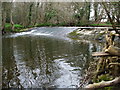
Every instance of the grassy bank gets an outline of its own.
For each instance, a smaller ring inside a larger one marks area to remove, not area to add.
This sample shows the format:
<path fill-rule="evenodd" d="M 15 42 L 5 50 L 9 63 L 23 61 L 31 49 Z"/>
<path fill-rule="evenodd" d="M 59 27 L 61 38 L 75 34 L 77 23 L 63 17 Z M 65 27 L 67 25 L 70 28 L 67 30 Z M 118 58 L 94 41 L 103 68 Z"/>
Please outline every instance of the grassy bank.
<path fill-rule="evenodd" d="M 25 27 L 19 24 L 14 24 L 14 30 L 12 30 L 12 25 L 10 23 L 6 23 L 5 26 L 5 32 L 16 32 L 20 31 L 20 30 L 25 28 Z"/>
<path fill-rule="evenodd" d="M 29 25 L 25 27 L 25 26 L 18 24 L 14 24 L 14 30 L 12 30 L 12 25 L 10 23 L 6 23 L 5 26 L 5 32 L 19 32 L 28 30 L 34 27 L 57 27 L 61 26 L 66 27 L 74 26 L 81 27 L 110 27 L 113 25 L 105 23 L 103 24 L 84 24 L 76 23 L 78 24 L 70 23 L 62 23 L 56 24 L 48 23 L 44 23 L 33 25 Z M 115 25 L 119 27 L 120 27 L 120 25 Z"/>
<path fill-rule="evenodd" d="M 100 23 L 98 24 L 90 24 L 90 26 L 97 27 L 112 27 L 112 24 L 108 23 Z M 116 27 L 120 27 L 120 25 L 116 24 Z"/>

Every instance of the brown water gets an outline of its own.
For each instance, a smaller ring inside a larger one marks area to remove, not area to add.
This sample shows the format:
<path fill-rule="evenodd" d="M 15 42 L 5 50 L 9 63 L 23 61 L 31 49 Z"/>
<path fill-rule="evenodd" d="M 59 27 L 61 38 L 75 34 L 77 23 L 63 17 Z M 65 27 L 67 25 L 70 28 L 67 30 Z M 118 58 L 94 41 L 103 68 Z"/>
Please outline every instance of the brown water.
<path fill-rule="evenodd" d="M 84 40 L 79 41 L 79 42 L 66 37 L 66 34 L 72 31 L 78 27 L 53 27 L 55 28 L 49 27 L 43 27 L 41 28 L 37 28 L 27 32 L 18 33 L 14 34 L 10 34 L 3 36 L 2 41 L 3 46 L 2 50 L 3 66 L 3 79 L 2 84 L 3 82 L 3 88 L 10 88 L 8 87 L 15 88 L 32 88 L 44 88 L 42 87 L 51 88 L 74 88 L 79 87 L 80 84 L 84 75 L 84 71 L 87 67 L 87 66 L 92 59 L 91 54 L 91 52 L 96 51 L 100 51 L 101 47 L 96 43 L 92 43 L 88 41 L 82 41 Z"/>

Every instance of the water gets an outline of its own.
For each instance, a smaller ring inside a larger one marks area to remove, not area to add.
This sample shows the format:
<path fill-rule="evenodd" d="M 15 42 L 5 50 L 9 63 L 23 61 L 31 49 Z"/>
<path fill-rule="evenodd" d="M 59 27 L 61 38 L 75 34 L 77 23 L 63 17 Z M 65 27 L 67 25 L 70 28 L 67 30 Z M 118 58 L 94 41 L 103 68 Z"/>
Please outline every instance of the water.
<path fill-rule="evenodd" d="M 3 45 L 2 51 L 3 55 L 3 79 L 2 84 L 3 82 L 3 88 L 9 88 L 7 87 L 18 88 L 39 88 L 43 87 L 50 88 L 74 88 L 79 87 L 80 84 L 84 75 L 84 71 L 87 67 L 89 63 L 92 59 L 91 54 L 94 51 L 98 51 L 102 48 L 96 43 L 92 43 L 88 41 L 75 41 L 65 36 L 69 33 L 77 28 L 77 27 L 49 27 L 40 27 L 42 28 L 38 28 L 25 32 L 19 33 L 6 35 L 2 37 Z"/>

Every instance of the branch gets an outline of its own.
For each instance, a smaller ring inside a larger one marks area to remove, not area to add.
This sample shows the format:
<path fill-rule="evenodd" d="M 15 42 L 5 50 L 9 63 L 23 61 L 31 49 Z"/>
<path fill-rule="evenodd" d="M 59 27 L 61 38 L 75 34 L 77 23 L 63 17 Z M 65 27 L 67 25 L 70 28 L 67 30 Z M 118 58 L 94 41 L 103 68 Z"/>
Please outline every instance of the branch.
<path fill-rule="evenodd" d="M 116 65 L 120 66 L 120 63 L 111 63 L 108 65 Z"/>
<path fill-rule="evenodd" d="M 94 89 L 106 87 L 115 85 L 119 83 L 120 83 L 120 77 L 118 77 L 116 78 L 111 81 L 104 81 L 97 83 L 87 85 L 85 88 L 90 89 Z"/>
<path fill-rule="evenodd" d="M 112 55 L 120 56 L 120 48 L 116 47 L 115 47 L 112 45 L 111 45 L 104 51 L 110 53 Z"/>
<path fill-rule="evenodd" d="M 115 25 L 110 15 L 109 11 L 108 11 L 106 6 L 104 2 L 102 2 L 102 4 L 105 10 L 109 20 L 112 25 L 112 26 L 116 33 L 120 35 L 120 31 L 119 33 L 118 30 L 117 30 Z"/>

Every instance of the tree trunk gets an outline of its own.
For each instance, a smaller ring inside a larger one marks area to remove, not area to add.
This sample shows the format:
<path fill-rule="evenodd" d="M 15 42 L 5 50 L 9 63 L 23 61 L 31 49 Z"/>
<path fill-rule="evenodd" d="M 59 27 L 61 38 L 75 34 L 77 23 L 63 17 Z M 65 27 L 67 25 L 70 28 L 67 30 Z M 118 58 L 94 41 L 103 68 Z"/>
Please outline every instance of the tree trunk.
<path fill-rule="evenodd" d="M 98 17 L 98 11 L 97 13 L 98 9 L 98 3 L 96 1 L 94 4 L 94 11 L 95 21 L 97 21 Z"/>
<path fill-rule="evenodd" d="M 117 24 L 119 24 L 120 26 L 120 0 L 117 5 L 117 13 L 118 11 L 117 16 Z"/>
<path fill-rule="evenodd" d="M 36 16 L 34 25 L 35 25 L 39 22 L 36 22 L 39 20 L 37 20 L 39 16 L 38 14 L 39 8 L 39 4 L 41 3 L 37 2 L 36 11 Z"/>
<path fill-rule="evenodd" d="M 14 31 L 14 24 L 13 20 L 12 9 L 11 11 L 10 18 L 10 22 L 12 26 L 12 31 Z"/>
<path fill-rule="evenodd" d="M 31 25 L 32 15 L 32 13 L 33 1 L 30 5 L 29 10 L 28 21 L 28 25 Z"/>
<path fill-rule="evenodd" d="M 90 8 L 91 4 L 92 3 L 88 2 L 86 7 L 87 11 L 87 20 L 89 23 L 90 15 L 90 10 L 91 6 Z"/>
<path fill-rule="evenodd" d="M 4 6 L 5 2 L 3 2 L 2 5 L 2 29 L 1 27 L 2 31 L 2 35 L 3 34 L 5 33 L 5 29 L 6 19 L 6 15 L 5 4 Z"/>

